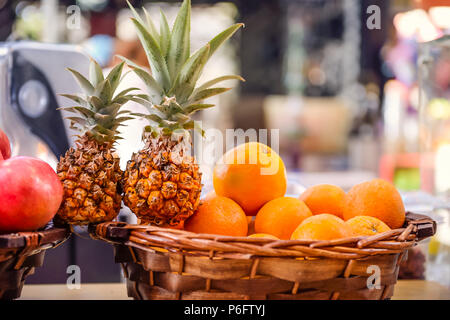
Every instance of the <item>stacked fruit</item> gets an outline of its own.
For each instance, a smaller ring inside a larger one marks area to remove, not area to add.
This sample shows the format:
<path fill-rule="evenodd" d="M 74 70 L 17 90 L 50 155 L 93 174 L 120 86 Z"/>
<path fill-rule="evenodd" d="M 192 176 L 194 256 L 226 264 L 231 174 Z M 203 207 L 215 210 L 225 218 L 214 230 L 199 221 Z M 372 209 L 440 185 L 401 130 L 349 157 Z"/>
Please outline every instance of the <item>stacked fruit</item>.
<path fill-rule="evenodd" d="M 369 235 L 403 226 L 405 210 L 399 194 L 391 184 L 381 180 L 370 181 L 353 187 L 347 194 L 336 186 L 324 185 L 312 187 L 297 198 L 285 196 L 287 185 L 286 171 L 282 160 L 270 147 L 257 143 L 243 144 L 227 152 L 215 167 L 213 181 L 215 191 L 200 201 L 202 185 L 199 167 L 190 153 L 191 139 L 190 130 L 203 131 L 192 118 L 193 113 L 215 106 L 203 102 L 206 98 L 226 92 L 229 88 L 215 86 L 226 80 L 244 80 L 238 75 L 225 75 L 196 86 L 208 60 L 221 45 L 244 25 L 238 23 L 227 28 L 194 53 L 190 52 L 190 28 L 191 6 L 190 0 L 184 1 L 171 29 L 162 11 L 160 29 L 156 28 L 149 14 L 144 9 L 145 20 L 129 5 L 134 15 L 132 20 L 149 61 L 151 71 L 137 65 L 125 58 L 105 77 L 99 65 L 92 60 L 88 77 L 70 69 L 82 89 L 83 94 L 65 94 L 77 105 L 64 109 L 74 115 L 69 118 L 72 128 L 79 130 L 75 148 L 70 148 L 59 162 L 56 175 L 48 165 L 39 160 L 22 157 L 10 159 L 9 141 L 0 131 L 0 232 L 35 230 L 45 225 L 57 211 L 57 221 L 70 224 L 84 224 L 111 221 L 118 215 L 123 202 L 143 223 L 189 230 L 194 232 L 236 236 L 267 237 L 281 239 L 331 240 L 358 235 Z M 131 118 L 141 118 L 150 121 L 143 133 L 145 147 L 129 159 L 125 172 L 120 169 L 118 156 L 114 151 L 114 145 L 120 137 L 119 128 Z M 125 62 L 147 85 L 147 94 L 134 94 L 136 87 L 117 92 Z M 134 114 L 121 108 L 129 101 L 139 102 L 149 110 L 146 114 Z"/>
<path fill-rule="evenodd" d="M 6 233 L 24 231 L 32 231 L 37 230 L 43 227 L 52 219 L 59 207 L 62 200 L 63 189 L 57 175 L 48 164 L 38 159 L 20 156 L 11 158 L 11 152 L 9 139 L 4 132 L 0 129 L 0 233 Z"/>
<path fill-rule="evenodd" d="M 138 95 L 130 94 L 137 88 L 129 88 L 117 93 L 118 87 L 122 78 L 124 63 L 119 64 L 110 71 L 108 75 L 104 78 L 102 70 L 98 63 L 92 59 L 90 65 L 89 79 L 85 77 L 75 70 L 69 69 L 84 92 L 81 94 L 64 94 L 65 97 L 75 102 L 78 106 L 63 108 L 68 112 L 72 113 L 76 116 L 68 117 L 71 122 L 71 127 L 80 132 L 75 142 L 76 148 L 70 148 L 60 160 L 57 167 L 57 171 L 64 188 L 64 198 L 55 220 L 66 223 L 79 225 L 109 221 L 115 218 L 120 211 L 122 199 L 120 184 L 124 172 L 119 167 L 119 158 L 114 149 L 115 142 L 121 138 L 118 129 L 126 121 L 132 119 L 130 112 L 121 108 L 129 101 L 138 97 Z"/>
<path fill-rule="evenodd" d="M 285 197 L 287 185 L 286 172 L 282 159 L 267 146 L 257 143 L 249 143 L 238 146 L 225 154 L 214 170 L 214 192 L 200 202 L 202 185 L 199 168 L 190 152 L 191 138 L 189 130 L 203 131 L 192 118 L 193 113 L 213 106 L 202 101 L 207 98 L 230 90 L 216 85 L 226 80 L 244 80 L 238 75 L 225 75 L 196 86 L 207 62 L 217 49 L 243 25 L 235 24 L 221 32 L 204 46 L 191 55 L 190 48 L 190 28 L 191 4 L 189 0 L 184 1 L 171 29 L 165 16 L 161 11 L 160 27 L 156 28 L 151 17 L 144 9 L 145 20 L 130 6 L 134 16 L 132 20 L 150 65 L 151 71 L 121 57 L 147 86 L 147 94 L 131 94 L 132 88 L 116 93 L 124 63 L 115 67 L 106 78 L 99 67 L 93 60 L 88 78 L 70 69 L 84 91 L 82 95 L 64 95 L 78 104 L 66 110 L 77 114 L 69 118 L 74 126 L 80 130 L 77 147 L 68 151 L 58 164 L 58 174 L 64 185 L 64 199 L 57 216 L 58 220 L 71 224 L 97 223 L 114 219 L 120 210 L 122 200 L 139 219 L 140 223 L 184 229 L 196 232 L 238 236 L 247 236 L 249 229 L 247 216 L 254 216 L 255 233 L 282 239 L 335 239 L 357 234 L 371 234 L 402 226 L 405 216 L 404 207 L 396 190 L 386 182 L 377 180 L 354 187 L 348 194 L 335 186 L 317 186 L 310 189 L 298 198 Z M 114 144 L 120 137 L 118 129 L 130 117 L 146 119 L 150 122 L 143 132 L 144 148 L 133 155 L 123 173 L 118 166 L 119 160 L 114 151 Z M 133 114 L 120 109 L 129 100 L 140 103 L 148 109 L 147 114 Z"/>
<path fill-rule="evenodd" d="M 215 106 L 203 103 L 204 99 L 227 91 L 231 88 L 215 87 L 219 83 L 228 80 L 244 80 L 238 75 L 225 75 L 196 86 L 207 62 L 217 49 L 240 28 L 242 24 L 231 25 L 194 53 L 190 53 L 190 28 L 191 6 L 190 0 L 185 0 L 171 29 L 162 11 L 160 29 L 156 29 L 149 14 L 144 9 L 145 20 L 129 5 L 134 15 L 132 21 L 149 60 L 150 70 L 137 65 L 125 57 L 121 57 L 147 86 L 147 94 L 130 94 L 134 87 L 115 94 L 116 87 L 120 81 L 123 63 L 118 66 L 104 79 L 98 64 L 92 63 L 89 79 L 74 70 L 70 70 L 84 91 L 83 95 L 64 95 L 78 104 L 66 110 L 77 114 L 69 119 L 80 131 L 77 148 L 69 150 L 58 165 L 58 173 L 64 185 L 64 200 L 57 216 L 58 220 L 70 224 L 98 223 L 114 219 L 119 212 L 122 198 L 125 205 L 144 223 L 177 227 L 197 210 L 200 202 L 201 184 L 201 174 L 195 160 L 190 154 L 191 138 L 189 130 L 195 130 L 204 135 L 203 131 L 192 118 L 194 112 Z M 149 124 L 143 132 L 144 148 L 133 155 L 123 173 L 118 166 L 119 158 L 114 152 L 114 144 L 120 137 L 118 130 L 130 116 L 147 120 Z M 146 114 L 133 114 L 118 110 L 129 100 L 140 103 L 149 110 Z"/>
<path fill-rule="evenodd" d="M 356 185 L 347 193 L 337 186 L 323 184 L 311 187 L 297 197 L 285 196 L 287 182 L 284 165 L 280 157 L 267 146 L 257 143 L 248 143 L 239 146 L 226 153 L 216 166 L 214 172 L 214 190 L 205 197 L 196 213 L 185 222 L 185 230 L 201 233 L 208 233 L 233 236 L 245 236 L 287 240 L 332 240 L 357 236 L 368 236 L 402 227 L 405 219 L 405 210 L 401 197 L 393 185 L 386 181 L 377 179 Z M 277 168 L 272 174 L 263 174 L 264 169 Z M 250 161 L 252 157 L 257 161 Z"/>

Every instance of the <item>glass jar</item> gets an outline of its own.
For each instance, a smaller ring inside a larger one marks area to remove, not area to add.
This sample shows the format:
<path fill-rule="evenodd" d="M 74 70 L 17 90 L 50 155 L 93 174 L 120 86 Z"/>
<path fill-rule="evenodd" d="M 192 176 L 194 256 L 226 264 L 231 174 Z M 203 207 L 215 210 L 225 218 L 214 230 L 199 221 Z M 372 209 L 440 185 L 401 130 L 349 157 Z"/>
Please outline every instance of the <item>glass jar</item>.
<path fill-rule="evenodd" d="M 420 104 L 420 117 L 419 124 L 420 130 L 421 166 L 421 189 L 443 199 L 446 203 L 450 203 L 450 36 L 445 36 L 441 38 L 430 42 L 421 44 L 419 60 Z"/>
<path fill-rule="evenodd" d="M 440 204 L 437 208 L 435 205 L 432 216 L 438 223 L 436 235 L 427 243 L 423 244 L 423 249 L 427 249 L 426 279 L 450 287 L 450 161 L 450 36 L 445 36 L 436 40 L 421 44 L 418 64 L 420 89 L 419 96 L 420 104 L 419 111 L 420 115 L 419 120 L 421 163 L 421 189 L 437 198 Z"/>

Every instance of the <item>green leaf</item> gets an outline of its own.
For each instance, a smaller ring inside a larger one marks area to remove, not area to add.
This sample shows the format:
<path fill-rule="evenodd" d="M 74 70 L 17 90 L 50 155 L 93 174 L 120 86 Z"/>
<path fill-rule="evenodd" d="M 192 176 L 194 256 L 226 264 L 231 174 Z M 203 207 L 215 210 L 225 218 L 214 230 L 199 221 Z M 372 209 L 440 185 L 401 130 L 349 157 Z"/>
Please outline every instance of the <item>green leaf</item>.
<path fill-rule="evenodd" d="M 146 71 L 132 61 L 122 56 L 118 55 L 118 57 L 126 62 L 146 85 L 148 92 L 153 102 L 158 103 L 162 100 L 162 97 L 164 93 L 163 90 L 159 84 L 153 77 L 150 73 Z"/>
<path fill-rule="evenodd" d="M 61 94 L 59 95 L 67 98 L 81 105 L 86 105 L 87 102 L 86 101 L 82 96 L 78 95 L 65 94 Z"/>
<path fill-rule="evenodd" d="M 120 55 L 117 55 L 115 56 L 122 60 L 126 62 L 128 66 L 135 68 L 143 69 L 144 70 L 143 68 L 131 60 L 125 57 Z"/>
<path fill-rule="evenodd" d="M 209 89 L 205 89 L 198 92 L 190 98 L 188 103 L 190 103 L 194 104 L 203 100 L 210 97 L 223 93 L 230 90 L 232 88 L 207 88 Z"/>
<path fill-rule="evenodd" d="M 119 85 L 123 69 L 125 62 L 121 62 L 121 63 L 117 65 L 111 70 L 106 78 L 109 82 L 111 90 L 110 94 L 107 99 L 110 99 Z"/>
<path fill-rule="evenodd" d="M 74 107 L 73 107 L 76 111 L 86 117 L 94 117 L 95 113 L 95 112 L 87 108 L 82 107 L 78 106 Z"/>
<path fill-rule="evenodd" d="M 166 60 L 167 62 L 167 56 L 170 43 L 171 35 L 170 27 L 169 27 L 167 19 L 165 15 L 161 9 L 160 12 L 160 45 L 162 53 Z"/>
<path fill-rule="evenodd" d="M 126 95 L 119 98 L 117 98 L 121 100 L 120 101 L 122 102 L 122 98 L 123 100 L 123 101 L 127 101 L 130 100 L 135 97 L 138 97 L 143 98 L 139 96 L 141 95 L 137 96 L 139 95 L 135 95 L 129 94 L 131 95 Z M 146 95 L 142 95 L 147 97 L 149 96 Z M 125 104 L 124 103 L 121 103 L 121 104 Z M 147 98 L 146 100 L 148 100 Z"/>
<path fill-rule="evenodd" d="M 95 124 L 97 125 L 93 126 L 92 130 L 96 131 L 96 132 L 101 134 L 103 137 L 107 137 L 111 136 L 111 137 L 115 135 L 115 131 L 108 129 L 99 124 Z"/>
<path fill-rule="evenodd" d="M 96 96 L 100 98 L 100 95 L 103 90 L 104 90 L 105 83 L 109 81 L 106 79 L 105 79 L 103 81 L 98 84 L 95 88 L 95 90 L 93 94 L 91 95 Z"/>
<path fill-rule="evenodd" d="M 188 59 L 190 55 L 190 29 L 191 7 L 191 0 L 184 0 L 182 5 L 175 20 L 171 35 L 167 58 L 167 63 L 170 76 L 173 78 L 176 76 L 180 69 Z"/>
<path fill-rule="evenodd" d="M 82 128 L 87 126 L 91 124 L 90 123 L 89 120 L 85 118 L 75 117 L 68 117 L 65 119 L 70 120 L 71 123 L 69 124 L 73 127 L 76 124 L 80 126 Z"/>
<path fill-rule="evenodd" d="M 192 114 L 196 112 L 197 111 L 213 107 L 216 105 L 212 104 L 193 104 L 184 108 L 185 113 L 190 114 Z"/>
<path fill-rule="evenodd" d="M 211 80 L 206 82 L 197 88 L 195 89 L 194 94 L 197 92 L 201 91 L 210 87 L 214 85 L 223 81 L 230 80 L 236 80 L 245 81 L 245 79 L 238 75 L 225 75 L 227 76 L 222 76 Z"/>
<path fill-rule="evenodd" d="M 193 129 L 201 134 L 203 138 L 205 135 L 205 131 L 200 127 L 196 121 L 192 120 L 183 125 L 183 128 L 187 130 Z"/>
<path fill-rule="evenodd" d="M 143 24 L 144 24 L 144 22 L 140 16 L 135 9 L 128 0 L 126 1 L 129 7 L 132 12 L 133 16 L 140 22 Z"/>
<path fill-rule="evenodd" d="M 96 96 L 102 101 L 103 105 L 106 105 L 110 103 L 110 99 L 112 95 L 112 90 L 110 82 L 108 78 L 107 78 L 101 82 L 97 87 L 95 91 L 94 96 Z"/>
<path fill-rule="evenodd" d="M 177 113 L 184 113 L 184 111 L 179 105 L 175 103 L 171 103 L 168 107 L 169 112 L 167 112 L 171 115 L 173 115 Z"/>
<path fill-rule="evenodd" d="M 115 99 L 111 102 L 113 103 L 117 103 L 121 105 L 123 105 L 129 101 L 133 99 L 131 99 L 126 97 L 119 97 Z"/>
<path fill-rule="evenodd" d="M 188 59 L 181 69 L 174 83 L 174 87 L 170 90 L 168 96 L 174 95 L 177 97 L 178 103 L 183 103 L 192 93 L 195 87 L 196 82 L 200 76 L 209 56 L 209 44 L 207 44 L 200 49 Z"/>
<path fill-rule="evenodd" d="M 149 120 L 159 123 L 163 123 L 164 121 L 164 119 L 163 119 L 159 116 L 155 114 L 148 114 L 150 115 L 145 115 L 144 117 Z"/>
<path fill-rule="evenodd" d="M 96 124 L 97 124 L 106 129 L 113 131 L 115 131 L 120 123 L 116 121 L 115 117 L 109 116 L 96 114 Z"/>
<path fill-rule="evenodd" d="M 83 132 L 83 130 L 75 125 L 77 124 L 72 122 L 71 121 L 70 126 L 69 128 L 76 131 L 81 132 Z"/>
<path fill-rule="evenodd" d="M 127 75 L 133 71 L 131 70 L 129 70 L 125 72 L 122 76 L 120 80 L 120 82 L 124 80 Z"/>
<path fill-rule="evenodd" d="M 151 66 L 152 72 L 156 78 L 157 82 L 162 84 L 164 89 L 168 90 L 170 86 L 170 78 L 166 63 L 158 43 L 155 39 L 146 29 L 140 22 L 133 18 L 132 20 L 137 30 L 139 38 L 144 49 Z"/>
<path fill-rule="evenodd" d="M 190 120 L 190 117 L 182 113 L 177 113 L 172 115 L 170 120 L 175 121 L 179 123 L 184 123 Z"/>
<path fill-rule="evenodd" d="M 99 110 L 99 114 L 100 113 L 104 115 L 109 115 L 115 117 L 117 114 L 119 110 L 122 106 L 123 105 L 116 103 L 114 103 L 110 105 Z"/>
<path fill-rule="evenodd" d="M 100 122 L 105 120 L 108 119 L 113 118 L 110 115 L 98 113 L 95 113 L 94 118 L 95 119 Z"/>
<path fill-rule="evenodd" d="M 150 96 L 145 94 L 137 94 L 132 96 L 137 97 L 144 99 L 148 101 L 151 101 Z"/>
<path fill-rule="evenodd" d="M 132 91 L 140 90 L 138 89 L 140 88 L 133 87 L 131 88 L 129 88 L 122 91 L 116 95 L 114 99 L 116 99 L 126 95 L 128 93 Z"/>
<path fill-rule="evenodd" d="M 152 105 L 149 110 L 156 110 L 157 112 L 158 113 L 162 115 L 160 116 L 165 116 L 167 113 L 167 107 L 165 106 L 160 105 L 156 104 L 152 104 Z"/>
<path fill-rule="evenodd" d="M 159 103 L 162 99 L 163 93 L 164 95 L 163 90 L 155 79 L 148 73 L 141 69 L 139 69 L 135 68 L 134 71 L 138 76 L 144 83 L 146 85 L 147 91 L 150 97 L 152 102 L 157 103 Z"/>
<path fill-rule="evenodd" d="M 111 87 L 111 82 L 107 80 L 107 83 L 106 81 L 103 91 L 101 92 L 100 99 L 101 97 L 102 101 L 105 101 L 105 104 L 110 104 L 111 102 L 111 98 L 113 95 L 114 90 Z"/>
<path fill-rule="evenodd" d="M 128 114 L 133 115 L 133 113 L 131 111 L 127 110 L 122 110 L 118 112 L 117 115 Z"/>
<path fill-rule="evenodd" d="M 164 107 L 154 104 L 153 104 L 147 100 L 137 97 L 132 98 L 134 99 L 130 99 L 133 101 L 140 104 L 145 107 L 148 111 L 152 113 L 156 113 L 160 115 L 160 117 L 166 117 L 166 111 Z M 136 113 L 132 113 L 130 114 L 138 117 L 142 117 L 146 118 L 147 114 Z"/>
<path fill-rule="evenodd" d="M 65 118 L 75 123 L 82 125 L 88 124 L 88 120 L 86 118 L 76 117 L 69 117 Z"/>
<path fill-rule="evenodd" d="M 91 96 L 89 99 L 89 103 L 93 106 L 95 110 L 100 110 L 104 105 L 103 101 L 100 98 L 96 96 Z"/>
<path fill-rule="evenodd" d="M 216 50 L 239 29 L 245 25 L 242 23 L 238 23 L 236 24 L 235 24 L 223 31 L 215 37 L 209 42 L 210 46 L 209 57 L 211 57 Z"/>
<path fill-rule="evenodd" d="M 130 100 L 140 104 L 147 108 L 149 110 L 151 110 L 153 107 L 153 103 L 150 102 L 150 101 L 143 99 L 139 97 L 134 97 L 131 99 Z"/>
<path fill-rule="evenodd" d="M 130 120 L 134 120 L 136 118 L 132 117 L 118 117 L 120 118 L 116 118 L 115 121 L 115 122 L 119 123 Z"/>
<path fill-rule="evenodd" d="M 104 80 L 103 72 L 102 69 L 98 63 L 93 58 L 89 59 L 91 60 L 89 68 L 89 77 L 90 81 L 94 87 Z"/>
<path fill-rule="evenodd" d="M 66 112 L 75 113 L 79 114 L 79 112 L 74 108 L 76 107 L 60 107 L 62 108 L 57 108 L 57 110 L 64 110 Z"/>
<path fill-rule="evenodd" d="M 95 90 L 91 83 L 82 75 L 77 71 L 70 68 L 67 68 L 68 71 L 70 71 L 86 95 L 91 95 L 93 94 Z"/>
<path fill-rule="evenodd" d="M 131 112 L 130 114 L 133 116 L 141 118 L 145 118 L 148 114 L 139 113 Z"/>
<path fill-rule="evenodd" d="M 142 8 L 146 17 L 146 21 L 147 23 L 148 29 L 150 33 L 155 39 L 159 38 L 159 34 L 149 14 L 145 8 L 144 6 L 143 8 Z"/>

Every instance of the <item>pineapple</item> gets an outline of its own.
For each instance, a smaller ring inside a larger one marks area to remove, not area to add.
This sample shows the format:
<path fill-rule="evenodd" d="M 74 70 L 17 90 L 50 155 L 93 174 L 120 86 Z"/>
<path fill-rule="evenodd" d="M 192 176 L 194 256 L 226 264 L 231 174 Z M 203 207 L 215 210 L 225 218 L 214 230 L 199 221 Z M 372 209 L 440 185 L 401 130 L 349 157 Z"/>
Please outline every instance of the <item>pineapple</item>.
<path fill-rule="evenodd" d="M 128 2 L 134 16 L 133 21 L 142 45 L 147 55 L 151 69 L 151 73 L 125 58 L 121 57 L 147 85 L 148 95 L 142 95 L 134 100 L 147 107 L 149 114 L 139 115 L 151 121 L 142 134 L 146 147 L 133 155 L 127 166 L 123 179 L 124 203 L 143 223 L 161 226 L 175 226 L 193 214 L 199 204 L 202 185 L 199 167 L 191 155 L 190 148 L 192 141 L 190 129 L 200 132 L 203 136 L 204 132 L 192 118 L 194 112 L 215 106 L 202 103 L 203 99 L 225 92 L 231 88 L 212 87 L 220 82 L 233 79 L 244 80 L 238 75 L 226 75 L 209 81 L 200 86 L 195 86 L 207 61 L 220 45 L 234 34 L 244 24 L 235 24 L 222 32 L 200 49 L 191 55 L 190 50 L 190 23 L 191 5 L 190 0 L 185 0 L 180 8 L 172 29 L 170 29 L 165 16 L 161 10 L 160 27 L 158 31 L 144 8 L 145 22 Z"/>
<path fill-rule="evenodd" d="M 63 201 L 54 220 L 58 222 L 80 225 L 110 221 L 118 215 L 122 200 L 120 184 L 123 174 L 119 166 L 119 158 L 114 151 L 114 144 L 120 137 L 118 133 L 118 127 L 123 125 L 124 121 L 132 119 L 130 111 L 119 111 L 126 102 L 137 97 L 129 92 L 138 89 L 130 88 L 114 95 L 121 78 L 124 62 L 119 64 L 111 70 L 108 76 L 104 78 L 101 68 L 96 61 L 91 60 L 89 74 L 89 80 L 75 70 L 68 69 L 84 91 L 84 95 L 74 95 L 66 94 L 62 95 L 76 102 L 78 106 L 63 108 L 67 111 L 76 114 L 76 116 L 66 118 L 71 121 L 71 128 L 80 132 L 76 141 L 76 148 L 70 148 L 60 160 L 57 166 L 57 173 L 60 178 L 64 188 L 64 194 Z"/>

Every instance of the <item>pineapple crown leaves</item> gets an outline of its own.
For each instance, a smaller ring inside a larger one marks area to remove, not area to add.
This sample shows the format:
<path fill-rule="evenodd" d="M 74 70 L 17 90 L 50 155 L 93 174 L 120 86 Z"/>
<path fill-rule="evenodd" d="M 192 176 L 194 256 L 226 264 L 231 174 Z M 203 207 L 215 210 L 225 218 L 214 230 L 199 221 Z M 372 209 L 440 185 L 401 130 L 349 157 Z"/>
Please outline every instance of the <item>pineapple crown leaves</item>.
<path fill-rule="evenodd" d="M 116 94 L 117 88 L 122 79 L 123 68 L 125 63 L 122 62 L 114 67 L 105 78 L 104 76 L 101 67 L 94 59 L 91 59 L 89 70 L 89 80 L 77 71 L 70 68 L 66 69 L 70 71 L 81 88 L 84 93 L 75 95 L 69 94 L 60 94 L 63 96 L 75 102 L 78 106 L 59 108 L 76 115 L 66 118 L 71 121 L 71 128 L 84 133 L 93 138 L 99 143 L 112 143 L 121 138 L 118 132 L 118 128 L 126 121 L 134 118 L 132 112 L 120 109 L 125 103 L 139 96 L 131 93 L 133 91 L 138 90 L 138 88 L 128 88 Z"/>
<path fill-rule="evenodd" d="M 236 80 L 245 81 L 241 76 L 235 75 L 222 76 L 207 82 L 198 87 L 196 85 L 207 62 L 218 48 L 244 25 L 240 23 L 235 24 L 221 32 L 204 46 L 191 55 L 190 47 L 191 0 L 184 0 L 171 30 L 166 17 L 160 10 L 160 25 L 158 30 L 144 7 L 145 21 L 136 11 L 131 4 L 127 1 L 134 16 L 132 20 L 141 43 L 149 61 L 151 72 L 146 71 L 145 69 L 124 57 L 118 56 L 130 66 L 141 80 L 146 84 L 148 95 L 135 98 L 133 100 L 145 106 L 151 114 L 150 115 L 138 114 L 134 115 L 148 119 L 164 132 L 171 132 L 178 129 L 185 130 L 192 129 L 203 132 L 195 125 L 191 118 L 192 114 L 200 110 L 213 107 L 214 105 L 201 103 L 205 99 L 222 93 L 232 89 L 223 87 L 212 87 L 226 80 Z M 146 128 L 147 132 L 156 132 L 156 127 Z"/>

